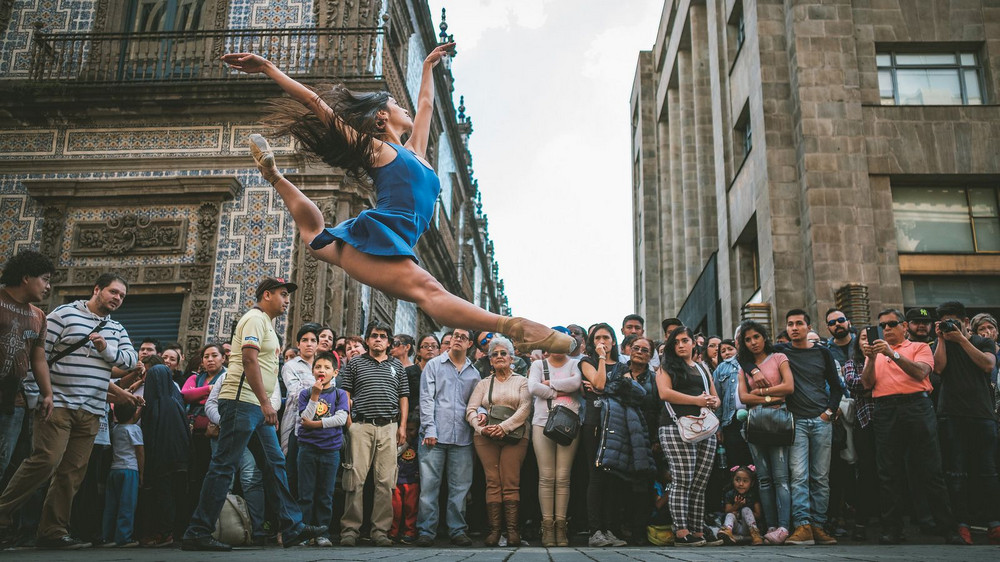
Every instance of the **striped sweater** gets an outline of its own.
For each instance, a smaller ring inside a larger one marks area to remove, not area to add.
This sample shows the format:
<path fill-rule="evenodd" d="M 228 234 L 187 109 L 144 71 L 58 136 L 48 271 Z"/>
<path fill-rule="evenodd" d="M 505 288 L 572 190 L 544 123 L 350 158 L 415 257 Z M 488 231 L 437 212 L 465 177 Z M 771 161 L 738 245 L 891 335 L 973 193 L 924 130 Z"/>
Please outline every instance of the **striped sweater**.
<path fill-rule="evenodd" d="M 112 366 L 127 370 L 132 369 L 137 363 L 137 354 L 124 327 L 109 317 L 102 318 L 89 311 L 85 299 L 56 307 L 47 317 L 47 332 L 45 340 L 45 350 L 47 357 L 51 357 L 88 335 L 102 319 L 108 322 L 99 333 L 107 343 L 107 347 L 100 353 L 91 341 L 49 367 L 50 373 L 54 406 L 75 410 L 83 410 L 98 415 L 104 415 Z"/>

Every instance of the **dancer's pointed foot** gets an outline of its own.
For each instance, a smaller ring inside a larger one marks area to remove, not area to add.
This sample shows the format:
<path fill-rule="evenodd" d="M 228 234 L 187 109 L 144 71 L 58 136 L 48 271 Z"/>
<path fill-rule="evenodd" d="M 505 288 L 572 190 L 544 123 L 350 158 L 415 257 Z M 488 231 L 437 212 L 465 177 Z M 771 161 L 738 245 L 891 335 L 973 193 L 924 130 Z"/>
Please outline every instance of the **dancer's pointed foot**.
<path fill-rule="evenodd" d="M 527 354 L 534 350 L 539 349 L 546 352 L 568 354 L 573 353 L 577 346 L 577 341 L 569 335 L 553 330 L 535 322 L 519 317 L 501 317 L 496 330 L 512 339 L 518 352 Z M 527 338 L 537 338 L 532 340 Z"/>
<path fill-rule="evenodd" d="M 276 166 L 273 152 L 269 145 L 268 141 L 260 134 L 250 134 L 249 139 L 251 153 L 263 177 L 272 184 L 282 177 Z"/>

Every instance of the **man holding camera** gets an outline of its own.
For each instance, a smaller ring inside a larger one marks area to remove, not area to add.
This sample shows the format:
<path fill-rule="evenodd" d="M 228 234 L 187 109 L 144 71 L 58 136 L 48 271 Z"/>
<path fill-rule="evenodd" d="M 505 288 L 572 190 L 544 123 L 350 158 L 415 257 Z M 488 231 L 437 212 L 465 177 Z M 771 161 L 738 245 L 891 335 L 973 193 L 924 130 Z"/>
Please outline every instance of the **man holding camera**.
<path fill-rule="evenodd" d="M 959 526 L 957 531 L 965 543 L 972 544 L 969 526 L 971 519 L 968 498 L 968 482 L 970 477 L 978 480 L 975 490 L 984 495 L 988 510 L 989 539 L 991 544 L 1000 544 L 1000 485 L 998 481 L 994 453 L 997 443 L 997 423 L 994 416 L 989 378 L 996 361 L 993 341 L 970 333 L 968 316 L 964 304 L 951 300 L 938 306 L 937 310 L 940 320 L 935 327 L 934 370 L 941 378 L 938 413 L 942 442 L 943 463 L 952 507 Z"/>
<path fill-rule="evenodd" d="M 926 496 L 935 521 L 949 544 L 964 544 L 954 530 L 955 526 L 941 469 L 941 454 L 938 442 L 937 423 L 929 396 L 931 388 L 929 376 L 934 367 L 934 356 L 927 344 L 906 340 L 907 324 L 902 313 L 893 308 L 879 312 L 878 323 L 882 330 L 881 340 L 866 337 L 861 346 L 866 359 L 861 379 L 865 389 L 871 389 L 876 404 L 873 420 L 875 431 L 878 474 L 881 485 L 882 523 L 883 534 L 878 541 L 882 544 L 898 544 L 902 539 L 902 509 L 906 504 L 906 482 L 921 482 L 923 487 L 920 492 Z M 914 473 L 903 479 L 906 468 Z M 920 462 L 906 463 L 909 458 L 920 459 Z"/>

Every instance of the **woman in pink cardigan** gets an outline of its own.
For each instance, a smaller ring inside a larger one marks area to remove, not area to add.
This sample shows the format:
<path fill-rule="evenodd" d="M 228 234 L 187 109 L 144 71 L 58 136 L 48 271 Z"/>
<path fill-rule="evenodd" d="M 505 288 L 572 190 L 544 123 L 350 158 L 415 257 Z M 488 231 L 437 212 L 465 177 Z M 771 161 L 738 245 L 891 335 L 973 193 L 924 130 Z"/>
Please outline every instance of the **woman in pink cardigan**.
<path fill-rule="evenodd" d="M 200 492 L 202 481 L 207 471 L 212 454 L 211 440 L 206 434 L 209 424 L 209 420 L 205 412 L 204 406 L 215 382 L 225 373 L 224 361 L 225 353 L 220 343 L 210 343 L 202 348 L 200 354 L 202 361 L 200 371 L 192 374 L 183 385 L 181 393 L 188 408 L 188 424 L 191 431 L 191 463 L 189 473 L 189 488 L 197 505 L 197 497 Z"/>

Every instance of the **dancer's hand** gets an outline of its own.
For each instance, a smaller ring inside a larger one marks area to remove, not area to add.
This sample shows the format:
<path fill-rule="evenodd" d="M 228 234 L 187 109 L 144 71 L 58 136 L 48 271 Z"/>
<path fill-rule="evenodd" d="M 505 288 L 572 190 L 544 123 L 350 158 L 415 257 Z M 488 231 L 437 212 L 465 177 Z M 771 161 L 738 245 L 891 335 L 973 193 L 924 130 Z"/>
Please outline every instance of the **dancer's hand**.
<path fill-rule="evenodd" d="M 433 67 L 445 56 L 451 54 L 455 46 L 455 42 L 450 42 L 438 46 L 428 54 L 428 55 L 425 59 L 424 64 Z"/>
<path fill-rule="evenodd" d="M 263 72 L 271 63 L 262 57 L 251 53 L 230 53 L 222 56 L 221 60 L 236 70 L 250 74 Z"/>

